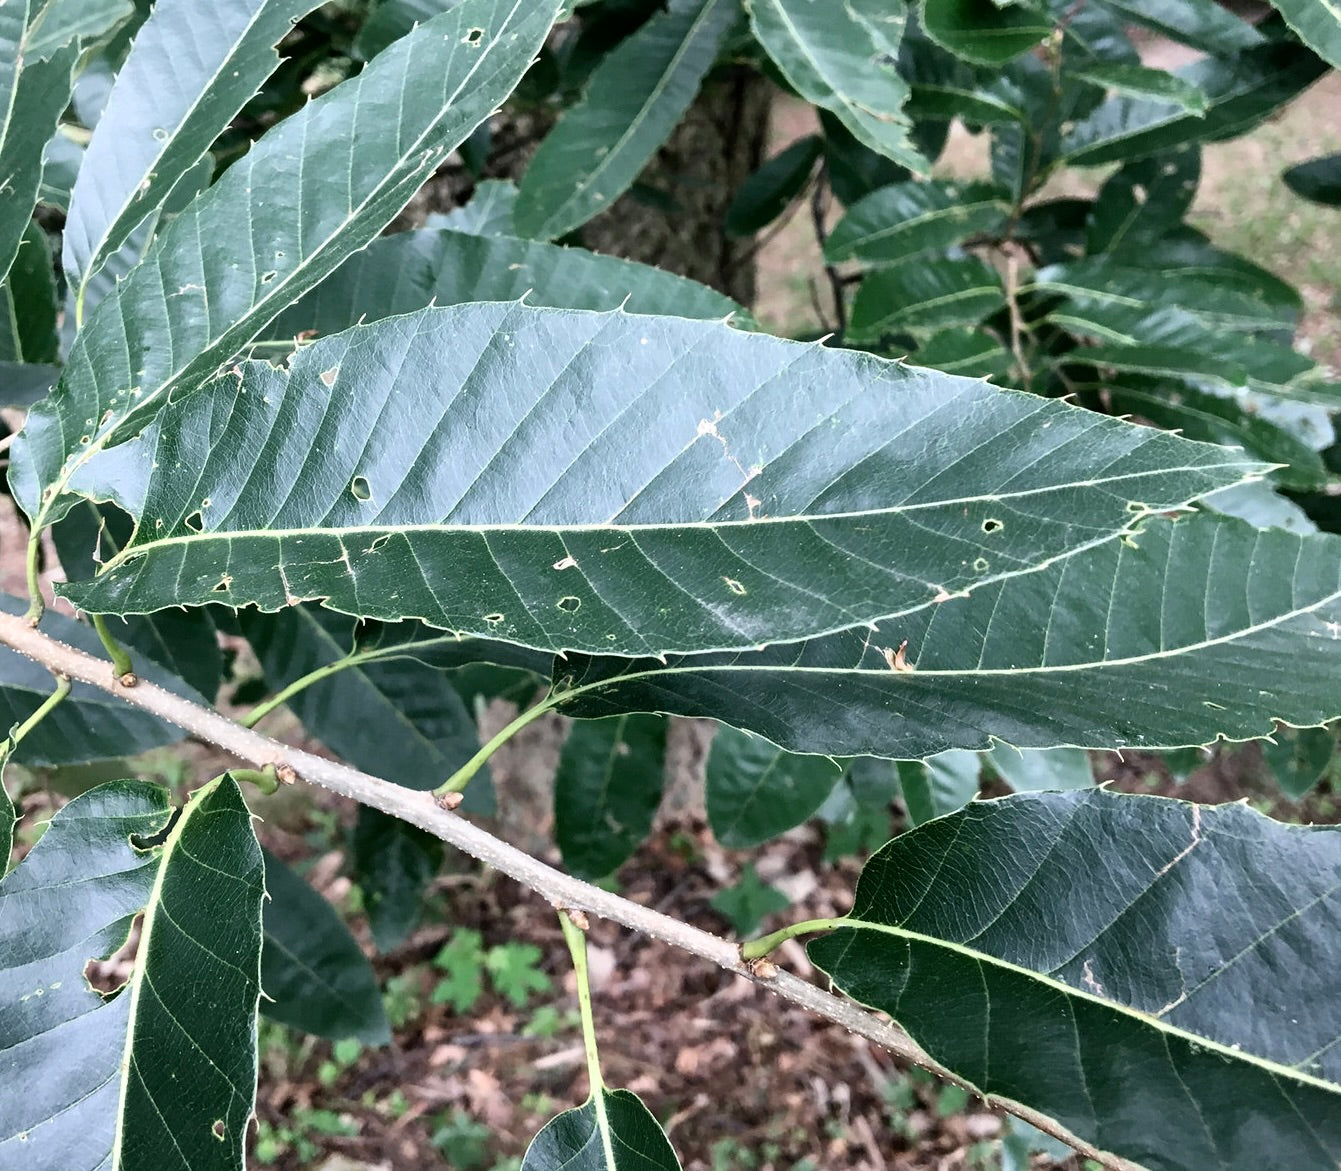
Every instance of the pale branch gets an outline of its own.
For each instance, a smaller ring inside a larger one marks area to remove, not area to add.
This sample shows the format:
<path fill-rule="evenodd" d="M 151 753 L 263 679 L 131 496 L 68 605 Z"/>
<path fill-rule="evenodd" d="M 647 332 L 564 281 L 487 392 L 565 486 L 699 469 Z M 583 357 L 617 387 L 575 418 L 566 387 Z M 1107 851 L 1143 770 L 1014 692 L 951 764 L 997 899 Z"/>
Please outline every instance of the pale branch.
<path fill-rule="evenodd" d="M 144 680 L 126 687 L 115 674 L 111 664 L 38 632 L 24 617 L 0 614 L 0 642 L 60 675 L 98 687 L 203 739 L 257 768 L 273 767 L 281 780 L 299 778 L 409 822 L 531 888 L 555 906 L 593 913 L 716 964 L 976 1094 L 976 1088 L 932 1059 L 905 1031 L 857 1005 L 783 971 L 763 977 L 742 960 L 738 945 L 557 870 L 439 806 L 430 793 L 407 789 L 342 764 L 283 744 Z M 985 1100 L 1063 1141 L 1087 1157 L 1117 1171 L 1141 1171 L 1136 1164 L 1094 1148 L 1049 1117 L 1019 1103 L 990 1096 Z"/>

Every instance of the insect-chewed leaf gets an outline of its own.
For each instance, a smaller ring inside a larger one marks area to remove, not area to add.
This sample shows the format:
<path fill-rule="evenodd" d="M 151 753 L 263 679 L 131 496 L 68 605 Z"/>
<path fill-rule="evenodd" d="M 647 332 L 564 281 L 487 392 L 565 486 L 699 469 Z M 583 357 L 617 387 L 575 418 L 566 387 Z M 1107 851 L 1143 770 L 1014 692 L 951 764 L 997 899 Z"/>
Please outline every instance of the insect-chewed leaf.
<path fill-rule="evenodd" d="M 53 396 L 31 411 L 12 452 L 11 485 L 27 515 L 51 524 L 69 507 L 64 487 L 73 470 L 100 448 L 132 435 L 169 399 L 192 392 L 286 306 L 378 234 L 449 151 L 495 110 L 524 74 L 552 23 L 561 0 L 465 0 L 398 41 L 363 70 L 275 127 L 166 227 L 144 260 L 88 315 Z M 238 224 L 255 225 L 239 237 Z"/>
<path fill-rule="evenodd" d="M 248 811 L 233 780 L 226 775 L 193 795 L 161 845 L 139 846 L 165 831 L 173 814 L 163 787 L 133 780 L 111 782 L 81 795 L 60 810 L 24 861 L 0 883 L 0 1076 L 8 1091 L 0 1095 L 0 1167 L 42 1169 L 97 1167 L 120 1171 L 182 1165 L 209 1171 L 241 1171 L 256 1078 L 256 1018 L 261 940 L 262 862 Z M 105 958 L 125 943 L 135 915 L 145 913 L 129 983 L 107 997 L 92 989 L 84 974 L 88 961 Z"/>
<path fill-rule="evenodd" d="M 891 841 L 869 861 L 857 886 L 852 925 L 811 943 L 810 956 L 847 995 L 889 1013 L 936 1059 L 981 1089 L 1044 1111 L 1096 1146 L 1162 1171 L 1253 1171 L 1265 1167 L 1331 1167 L 1341 1160 L 1341 982 L 1336 965 L 1321 961 L 1341 927 L 1341 832 L 1335 827 L 1282 826 L 1239 804 L 1214 807 L 1094 790 L 1018 796 L 969 806 Z"/>
<path fill-rule="evenodd" d="M 743 333 L 720 323 L 475 303 L 392 318 L 324 339 L 298 353 L 287 372 L 254 361 L 225 376 L 211 391 L 170 405 L 141 439 L 101 453 L 78 484 L 94 498 L 113 498 L 139 520 L 133 539 L 96 579 L 65 588 L 89 612 L 126 613 L 213 602 L 273 609 L 305 599 L 364 618 L 418 617 L 435 626 L 545 649 L 634 655 L 753 648 L 924 609 L 953 593 L 1028 571 L 1125 530 L 1146 510 L 1179 505 L 1256 469 L 1235 453 L 1122 423 L 1058 403 L 855 353 Z"/>
<path fill-rule="evenodd" d="M 1296 725 L 1319 724 L 1341 715 L 1336 679 L 1341 671 L 1341 537 L 1262 530 L 1230 518 L 1200 514 L 1178 520 L 1152 520 L 1133 534 L 897 621 L 879 623 L 880 632 L 854 631 L 751 654 L 669 660 L 573 659 L 561 666 L 556 685 L 569 693 L 559 710 L 589 718 L 638 709 L 716 718 L 756 732 L 793 751 L 918 759 L 952 748 L 987 749 L 992 738 L 1027 749 L 1067 745 L 1097 748 L 1186 746 L 1272 734 L 1274 718 Z M 887 638 L 908 639 L 912 671 L 891 671 L 881 650 Z"/>

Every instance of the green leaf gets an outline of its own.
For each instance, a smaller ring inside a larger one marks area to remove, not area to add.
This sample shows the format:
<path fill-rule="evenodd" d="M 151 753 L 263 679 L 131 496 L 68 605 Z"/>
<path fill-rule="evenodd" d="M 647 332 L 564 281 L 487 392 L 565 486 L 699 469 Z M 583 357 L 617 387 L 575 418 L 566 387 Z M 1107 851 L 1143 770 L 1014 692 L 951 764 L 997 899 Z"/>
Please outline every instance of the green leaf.
<path fill-rule="evenodd" d="M 1083 749 L 1061 748 L 1041 750 L 1021 750 L 1008 745 L 998 745 L 984 755 L 987 762 L 1015 792 L 1086 789 L 1095 783 L 1088 755 Z"/>
<path fill-rule="evenodd" d="M 130 651 L 138 651 L 167 668 L 209 702 L 215 698 L 223 679 L 224 665 L 216 626 L 207 609 L 186 610 L 173 608 L 126 620 L 110 615 L 104 620 L 115 639 Z M 82 500 L 50 531 L 66 580 L 77 581 L 92 578 L 98 562 L 118 553 L 131 535 L 130 519 L 116 509 L 100 507 Z"/>
<path fill-rule="evenodd" d="M 0 280 L 8 273 L 29 224 L 41 185 L 43 153 L 70 98 L 72 69 L 78 55 L 78 45 L 72 45 L 44 61 L 29 63 L 24 59 L 22 41 L 28 5 L 24 0 L 10 0 L 0 12 L 0 108 L 7 112 L 0 124 L 0 185 L 5 191 L 0 203 Z"/>
<path fill-rule="evenodd" d="M 1224 55 L 1261 45 L 1264 39 L 1257 29 L 1228 10 L 1215 0 L 1179 0 L 1175 4 L 1164 0 L 1097 0 L 1105 7 L 1130 22 L 1212 55 Z"/>
<path fill-rule="evenodd" d="M 1272 0 L 1272 4 L 1299 38 L 1332 67 L 1341 69 L 1341 10 L 1333 0 Z"/>
<path fill-rule="evenodd" d="M 743 182 L 736 192 L 726 215 L 724 227 L 727 235 L 739 238 L 754 235 L 779 217 L 806 186 L 814 170 L 814 164 L 823 152 L 825 139 L 808 134 L 769 159 Z"/>
<path fill-rule="evenodd" d="M 710 901 L 710 906 L 730 922 L 737 935 L 744 937 L 752 935 L 767 916 L 786 909 L 791 902 L 782 892 L 760 880 L 753 863 L 746 863 L 736 886 L 722 888 Z"/>
<path fill-rule="evenodd" d="M 273 854 L 263 849 L 266 893 L 263 920 L 264 943 L 261 953 L 262 1014 L 295 1029 L 336 1040 L 351 1037 L 370 1045 L 383 1045 L 391 1038 L 375 976 L 370 964 L 330 903 Z"/>
<path fill-rule="evenodd" d="M 45 233 L 36 222 L 30 222 L 24 232 L 16 255 L 7 276 L 0 278 L 0 361 L 19 363 L 54 363 L 59 355 L 56 290 L 51 251 Z"/>
<path fill-rule="evenodd" d="M 248 811 L 233 780 L 227 774 L 194 793 L 160 845 L 144 846 L 167 829 L 173 814 L 164 788 L 135 780 L 113 781 L 79 796 L 59 811 L 23 862 L 0 885 L 0 1016 L 0 1077 L 24 1092 L 0 1094 L 0 1166 L 32 1168 L 103 1167 L 113 1169 L 176 1167 L 241 1171 L 256 1079 L 256 1016 L 261 939 L 262 863 Z M 114 994 L 103 997 L 84 978 L 87 961 L 108 957 L 126 943 L 135 916 L 144 913 L 130 981 Z"/>
<path fill-rule="evenodd" d="M 28 408 L 44 396 L 56 382 L 60 373 L 60 367 L 53 365 L 37 365 L 0 362 L 0 404 L 7 407 Z"/>
<path fill-rule="evenodd" d="M 950 373 L 982 378 L 1006 376 L 1014 360 L 996 336 L 982 330 L 960 328 L 946 330 L 930 335 L 915 351 L 914 358 L 917 364 Z"/>
<path fill-rule="evenodd" d="M 453 7 L 460 0 L 380 0 L 360 29 L 353 46 L 354 55 L 364 60 L 369 59 L 410 32 L 414 27 Z"/>
<path fill-rule="evenodd" d="M 76 682 L 68 698 L 26 735 L 12 757 L 16 763 L 38 766 L 67 765 L 131 755 L 181 740 L 182 731 L 100 689 Z M 32 714 L 53 690 L 52 676 L 46 668 L 10 649 L 0 649 L 0 731 L 6 731 Z M 48 612 L 42 620 L 41 631 L 60 641 L 105 658 L 101 642 L 89 626 L 57 613 Z M 136 662 L 139 676 L 198 701 L 202 698 L 152 663 Z M 12 614 L 23 614 L 27 606 L 19 598 L 1 595 L 0 610 Z"/>
<path fill-rule="evenodd" d="M 1201 391 L 1189 386 L 1172 386 L 1151 380 L 1124 378 L 1105 382 L 1110 394 L 1109 407 L 1117 414 L 1136 414 L 1163 428 L 1176 429 L 1189 438 L 1237 446 L 1265 462 L 1283 465 L 1272 472 L 1270 479 L 1284 487 L 1300 490 L 1319 490 L 1330 479 L 1319 452 L 1284 427 L 1263 416 L 1252 402 L 1239 402 L 1235 398 Z"/>
<path fill-rule="evenodd" d="M 1199 507 L 1244 520 L 1259 528 L 1281 527 L 1296 533 L 1313 533 L 1318 531 L 1318 527 L 1299 505 L 1281 495 L 1267 481 L 1249 481 L 1210 494 L 1197 503 Z"/>
<path fill-rule="evenodd" d="M 1202 116 L 1207 110 L 1207 96 L 1195 83 L 1164 70 L 1123 63 L 1103 63 L 1070 70 L 1067 75 L 1075 80 L 1087 82 L 1120 95 L 1169 103 L 1194 116 Z"/>
<path fill-rule="evenodd" d="M 92 453 L 136 433 L 164 402 L 192 391 L 281 310 L 373 238 L 452 149 L 507 96 L 548 31 L 559 0 L 521 6 L 513 0 L 467 0 L 407 36 L 354 77 L 313 101 L 276 127 L 166 227 L 148 257 L 89 315 L 54 395 L 32 411 L 12 451 L 11 484 L 27 514 L 50 524 L 68 504 L 61 495 L 68 475 Z M 314 143 L 340 167 L 299 170 L 298 162 Z M 263 224 L 266 231 L 248 237 L 248 249 L 238 250 L 236 225 Z"/>
<path fill-rule="evenodd" d="M 951 750 L 932 755 L 921 761 L 898 761 L 898 777 L 909 825 L 915 826 L 962 808 L 976 796 L 980 783 L 981 763 L 977 753 L 961 750 Z"/>
<path fill-rule="evenodd" d="M 59 129 L 47 143 L 43 153 L 42 176 L 38 192 L 38 202 L 67 211 L 71 191 L 84 156 L 85 148 Z"/>
<path fill-rule="evenodd" d="M 719 843 L 730 848 L 751 847 L 770 840 L 806 821 L 817 811 L 842 777 L 842 767 L 827 757 L 797 755 L 783 751 L 767 741 L 729 727 L 721 727 L 714 735 L 706 767 L 706 803 L 709 823 Z"/>
<path fill-rule="evenodd" d="M 1106 180 L 1092 206 L 1087 231 L 1086 252 L 1091 254 L 1120 251 L 1125 243 L 1153 241 L 1180 222 L 1195 196 L 1201 172 L 1201 150 L 1190 144 L 1126 164 Z"/>
<path fill-rule="evenodd" d="M 980 1089 L 1039 1109 L 1099 1148 L 1166 1171 L 1330 1166 L 1341 1157 L 1341 988 L 1336 965 L 1299 959 L 1324 954 L 1334 938 L 1341 835 L 1334 827 L 1284 827 L 1240 805 L 1205 806 L 1093 791 L 1027 795 L 974 805 L 893 840 L 870 860 L 858 885 L 853 916 L 860 924 L 812 942 L 809 955 L 848 996 L 889 1013 L 934 1057 Z"/>
<path fill-rule="evenodd" d="M 1312 790 L 1326 773 L 1336 749 L 1336 733 L 1329 728 L 1302 728 L 1277 731 L 1275 742 L 1267 741 L 1262 742 L 1263 758 L 1283 793 L 1292 800 L 1301 800 Z"/>
<path fill-rule="evenodd" d="M 970 257 L 928 260 L 873 271 L 862 280 L 853 305 L 848 338 L 854 343 L 875 342 L 888 334 L 898 332 L 935 332 L 951 326 L 972 326 L 1005 306 L 1005 295 L 998 272 L 980 258 Z"/>
<path fill-rule="evenodd" d="M 626 191 L 658 148 L 664 144 L 692 102 L 739 12 L 737 0 L 672 0 L 667 10 L 651 19 L 606 56 L 592 74 L 582 100 L 568 109 L 544 138 L 522 177 L 515 213 L 517 232 L 523 236 L 544 239 L 559 237 L 586 223 Z"/>
<path fill-rule="evenodd" d="M 484 180 L 477 185 L 469 201 L 447 213 L 435 213 L 428 216 L 425 226 L 484 236 L 516 236 L 514 214 L 518 191 L 514 183 L 504 180 Z"/>
<path fill-rule="evenodd" d="M 554 804 L 556 838 L 566 867 L 580 877 L 595 879 L 611 874 L 632 855 L 651 829 L 662 794 L 668 721 L 655 715 L 625 715 L 608 720 L 574 722 L 564 743 L 555 779 Z"/>
<path fill-rule="evenodd" d="M 202 6 L 194 0 L 158 0 L 136 37 L 114 85 L 73 187 L 64 236 L 63 262 L 82 321 L 85 285 L 106 259 L 124 244 L 136 226 L 162 204 L 175 184 L 205 153 L 280 62 L 274 46 L 291 31 L 295 22 L 316 5 L 315 0 L 245 0 Z"/>
<path fill-rule="evenodd" d="M 1341 206 L 1341 154 L 1315 158 L 1284 171 L 1282 177 L 1288 188 L 1301 197 L 1328 206 Z"/>
<path fill-rule="evenodd" d="M 657 1120 L 635 1094 L 626 1090 L 611 1090 L 601 1085 L 584 1105 L 564 1112 L 553 1119 L 537 1134 L 528 1148 L 520 1171 L 679 1171 L 680 1164 Z"/>
<path fill-rule="evenodd" d="M 1325 66 L 1309 50 L 1289 43 L 1273 43 L 1246 50 L 1232 58 L 1207 57 L 1179 70 L 1176 75 L 1205 93 L 1208 105 L 1204 115 L 1193 115 L 1166 101 L 1121 97 L 1111 98 L 1063 134 L 1063 161 L 1072 166 L 1092 166 L 1138 158 L 1194 142 L 1213 141 L 1243 135 L 1301 92 L 1325 72 Z"/>
<path fill-rule="evenodd" d="M 307 606 L 287 608 L 271 615 L 247 609 L 237 615 L 241 631 L 258 656 L 269 684 L 277 690 L 352 656 L 353 664 L 334 671 L 290 696 L 286 704 L 308 732 L 354 766 L 399 785 L 421 791 L 438 787 L 479 750 L 479 740 L 474 718 L 443 672 L 405 653 L 393 643 L 367 648 L 355 645 L 355 622 L 327 611 Z M 479 780 L 487 787 L 487 773 Z"/>
<path fill-rule="evenodd" d="M 444 854 L 442 841 L 403 820 L 367 806 L 360 806 L 356 825 L 351 837 L 351 874 L 362 890 L 363 904 L 377 949 L 384 953 L 392 950 L 406 939 L 419 920 L 423 896 L 442 864 Z"/>
<path fill-rule="evenodd" d="M 300 599 L 322 599 L 327 608 L 382 620 L 414 615 L 437 627 L 544 649 L 636 654 L 752 647 L 930 607 L 939 597 L 1024 571 L 1123 530 L 1144 506 L 1170 508 L 1258 470 L 1238 456 L 1067 406 L 861 355 L 744 333 L 719 323 L 475 304 L 386 319 L 301 349 L 286 372 L 252 361 L 214 390 L 170 405 L 141 439 L 104 452 L 79 486 L 93 497 L 114 499 L 140 521 L 134 539 L 94 580 L 62 587 L 85 610 L 119 614 L 214 602 L 274 610 Z M 956 444 L 942 439 L 948 419 L 956 420 Z"/>
<path fill-rule="evenodd" d="M 825 246 L 825 259 L 832 263 L 855 259 L 872 264 L 896 263 L 925 252 L 942 250 L 980 233 L 992 233 L 1002 226 L 1010 209 L 1004 192 L 987 184 L 937 181 L 898 183 L 879 189 L 853 205 L 832 231 Z"/>
<path fill-rule="evenodd" d="M 571 659 L 555 684 L 566 693 L 559 710 L 585 719 L 638 710 L 713 717 L 760 734 L 790 751 L 919 759 L 950 748 L 987 749 L 990 736 L 1018 747 L 1176 747 L 1270 735 L 1274 718 L 1302 727 L 1341 716 L 1334 680 L 1341 661 L 1341 538 L 1267 530 L 1202 512 L 1176 521 L 1150 519 L 1135 533 L 904 619 L 880 623 L 880 633 L 855 631 L 749 654 L 668 660 Z M 913 671 L 890 671 L 880 644 L 905 639 Z"/>
<path fill-rule="evenodd" d="M 109 37 L 135 14 L 135 6 L 128 0 L 43 0 L 35 6 L 35 14 L 25 37 L 23 53 L 25 64 L 44 61 L 66 47 L 79 42 L 84 46 Z"/>
<path fill-rule="evenodd" d="M 470 929 L 457 929 L 439 951 L 433 961 L 434 967 L 445 972 L 446 976 L 437 981 L 431 999 L 434 1004 L 448 1004 L 458 1016 L 471 1012 L 484 990 L 483 982 L 485 954 L 480 933 Z"/>
<path fill-rule="evenodd" d="M 902 0 L 845 0 L 841 5 L 810 0 L 749 0 L 751 27 L 755 37 L 789 83 L 807 102 L 833 113 L 860 142 L 920 175 L 929 172 L 930 165 L 909 137 L 911 122 L 902 109 L 910 91 L 896 68 L 908 14 Z"/>
<path fill-rule="evenodd" d="M 533 943 L 508 942 L 490 948 L 485 957 L 485 964 L 495 991 L 518 1010 L 526 1008 L 532 993 L 547 993 L 552 987 L 551 979 L 537 967 L 544 955 Z"/>
<path fill-rule="evenodd" d="M 506 237 L 427 229 L 384 237 L 345 261 L 336 272 L 279 316 L 264 332 L 270 338 L 296 337 L 310 330 L 325 334 L 434 305 L 445 306 L 478 301 L 525 301 L 530 306 L 671 315 L 699 319 L 721 319 L 744 311 L 737 303 L 711 289 L 667 271 L 579 249 Z"/>
<path fill-rule="evenodd" d="M 923 36 L 909 36 L 905 42 L 901 63 L 911 89 L 907 110 L 915 118 L 950 120 L 956 118 L 985 126 L 1013 122 L 1024 123 L 1029 121 L 1026 98 L 1014 81 L 998 72 L 990 81 L 983 81 L 976 70 Z"/>
<path fill-rule="evenodd" d="M 990 0 L 923 0 L 922 22 L 927 35 L 934 41 L 961 59 L 985 66 L 999 66 L 1034 48 L 1042 39 L 1053 32 L 1054 24 L 1049 16 L 1028 3 L 1018 3 L 1002 6 Z"/>

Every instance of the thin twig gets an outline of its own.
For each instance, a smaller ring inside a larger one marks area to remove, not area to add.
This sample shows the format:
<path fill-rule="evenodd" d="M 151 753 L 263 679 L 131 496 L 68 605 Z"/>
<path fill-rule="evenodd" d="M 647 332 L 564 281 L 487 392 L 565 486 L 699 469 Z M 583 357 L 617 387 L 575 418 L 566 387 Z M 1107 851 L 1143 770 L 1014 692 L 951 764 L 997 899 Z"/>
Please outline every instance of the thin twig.
<path fill-rule="evenodd" d="M 509 876 L 545 897 L 553 905 L 598 915 L 710 961 L 972 1092 L 976 1088 L 935 1061 L 902 1029 L 851 1002 L 782 971 L 767 979 L 758 978 L 742 960 L 736 944 L 554 869 L 455 814 L 440 808 L 430 793 L 414 791 L 279 742 L 144 680 L 128 690 L 113 679 L 106 662 L 37 631 L 22 617 L 0 613 L 0 642 L 56 672 L 118 696 L 130 705 L 148 711 L 258 768 L 274 765 L 281 779 L 296 777 L 405 820 Z M 1137 1165 L 1093 1147 L 1044 1114 L 1017 1103 L 989 1096 L 987 1103 L 1015 1115 L 1115 1171 L 1141 1171 Z"/>

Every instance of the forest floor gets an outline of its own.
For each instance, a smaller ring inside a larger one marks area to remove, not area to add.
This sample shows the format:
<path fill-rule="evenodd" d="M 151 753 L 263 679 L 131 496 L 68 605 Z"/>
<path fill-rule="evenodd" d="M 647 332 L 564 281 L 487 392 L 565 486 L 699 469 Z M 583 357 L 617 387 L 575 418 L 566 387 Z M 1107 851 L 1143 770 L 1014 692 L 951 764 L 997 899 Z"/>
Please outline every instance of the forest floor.
<path fill-rule="evenodd" d="M 569 963 L 556 918 L 540 897 L 455 855 L 435 882 L 422 922 L 402 947 L 373 958 L 394 1027 L 393 1043 L 379 1050 L 328 1044 L 264 1023 L 254 1164 L 290 1171 L 515 1170 L 530 1136 L 556 1112 L 581 1102 L 588 1092 Z M 596 1010 L 607 1082 L 637 1091 L 666 1125 L 687 1171 L 950 1171 L 994 1167 L 1004 1116 L 747 983 L 654 942 L 596 921 L 590 935 Z M 1341 366 L 1341 251 L 1335 247 L 1338 213 L 1297 200 L 1278 180 L 1286 166 L 1341 147 L 1341 75 L 1332 74 L 1278 118 L 1243 140 L 1209 147 L 1193 220 L 1225 247 L 1242 252 L 1300 285 L 1310 307 L 1302 335 L 1318 356 Z M 844 913 L 861 861 L 854 855 L 826 860 L 824 831 L 808 825 L 748 855 L 721 849 L 706 829 L 695 787 L 707 742 L 701 727 L 679 732 L 671 814 L 617 878 L 625 896 L 716 932 L 730 933 L 732 925 L 708 904 L 717 890 L 739 883 L 747 864 L 789 904 L 762 924 Z M 261 837 L 330 899 L 374 954 L 346 867 L 345 838 L 355 807 L 325 793 L 287 791 L 256 801 Z M 1336 799 L 1322 796 L 1301 809 L 1273 799 L 1249 752 L 1196 773 L 1180 787 L 1154 762 L 1097 756 L 1096 775 L 1130 791 L 1172 793 L 1202 801 L 1252 800 L 1286 819 L 1337 820 Z M 542 720 L 494 761 L 507 836 L 552 859 L 547 791 L 563 725 Z M 783 333 L 819 328 L 809 284 L 817 256 L 806 216 L 802 214 L 763 254 L 761 318 Z M 506 968 L 514 1000 L 490 986 L 465 1015 L 433 999 L 447 973 L 433 962 L 443 947 L 473 930 Z M 61 802 L 109 774 L 102 768 L 29 775 L 21 797 L 21 841 Z M 134 762 L 135 771 L 186 791 L 225 765 L 203 747 L 186 758 L 163 750 Z M 940 168 L 964 174 L 982 162 L 982 143 L 957 133 Z M 780 142 L 806 131 L 795 111 L 783 110 L 777 127 Z M 811 972 L 802 947 L 790 944 L 779 961 L 802 976 Z M 1031 1166 L 1075 1170 L 1082 1162 L 1038 1154 Z M 266 730 L 294 735 L 281 717 Z"/>

